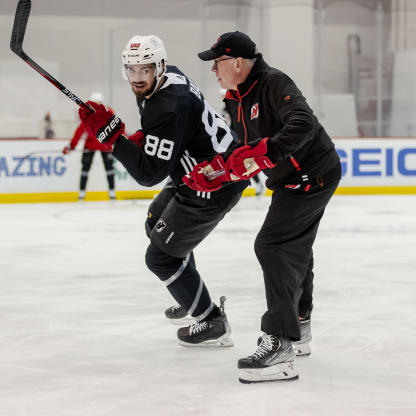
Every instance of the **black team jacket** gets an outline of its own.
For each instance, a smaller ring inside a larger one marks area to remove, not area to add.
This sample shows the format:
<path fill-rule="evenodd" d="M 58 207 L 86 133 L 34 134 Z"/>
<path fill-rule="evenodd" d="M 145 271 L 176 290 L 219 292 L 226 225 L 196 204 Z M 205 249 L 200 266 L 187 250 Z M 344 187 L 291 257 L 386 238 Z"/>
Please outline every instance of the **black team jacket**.
<path fill-rule="evenodd" d="M 228 90 L 224 99 L 225 104 L 232 121 L 232 128 L 237 134 L 242 144 L 256 145 L 263 137 L 269 137 L 267 156 L 278 166 L 263 171 L 268 177 L 266 185 L 272 189 L 282 185 L 313 181 L 317 178 L 336 179 L 341 178 L 340 161 L 333 142 L 318 121 L 294 82 L 284 73 L 277 69 L 270 67 L 260 55 L 244 83 L 238 85 L 237 90 Z"/>

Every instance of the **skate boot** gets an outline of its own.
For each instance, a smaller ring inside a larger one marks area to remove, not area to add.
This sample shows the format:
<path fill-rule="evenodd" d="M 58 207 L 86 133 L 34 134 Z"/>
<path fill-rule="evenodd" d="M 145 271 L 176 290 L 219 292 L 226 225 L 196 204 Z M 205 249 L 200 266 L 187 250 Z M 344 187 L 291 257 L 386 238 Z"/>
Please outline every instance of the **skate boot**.
<path fill-rule="evenodd" d="M 255 353 L 238 361 L 239 375 L 239 381 L 243 383 L 251 383 L 269 381 L 288 381 L 298 379 L 298 374 L 293 365 L 295 354 L 290 340 L 287 338 L 264 334 L 261 338 L 261 341 Z"/>
<path fill-rule="evenodd" d="M 230 337 L 231 331 L 224 309 L 224 303 L 226 299 L 223 295 L 220 299 L 219 315 L 211 320 L 201 322 L 197 322 L 187 327 L 179 328 L 177 335 L 179 340 L 179 344 L 183 346 L 198 347 L 208 347 L 212 346 L 223 347 L 229 347 L 233 346 L 233 342 Z"/>
<path fill-rule="evenodd" d="M 296 356 L 303 357 L 311 355 L 311 350 L 310 343 L 312 339 L 311 330 L 311 322 L 310 318 L 304 319 L 299 321 L 300 325 L 301 333 L 301 339 L 292 343 Z"/>
<path fill-rule="evenodd" d="M 165 315 L 166 317 L 169 321 L 170 322 L 175 325 L 181 325 L 179 326 L 189 325 L 195 322 L 193 318 L 189 315 L 187 313 L 186 309 L 180 305 L 174 305 L 165 310 Z"/>

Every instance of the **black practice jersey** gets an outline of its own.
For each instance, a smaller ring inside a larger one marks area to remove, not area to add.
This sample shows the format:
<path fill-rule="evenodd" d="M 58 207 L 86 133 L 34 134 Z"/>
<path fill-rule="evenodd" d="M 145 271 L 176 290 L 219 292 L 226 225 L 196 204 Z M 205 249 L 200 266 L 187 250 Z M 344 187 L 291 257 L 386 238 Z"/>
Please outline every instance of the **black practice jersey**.
<path fill-rule="evenodd" d="M 182 185 L 182 177 L 191 171 L 195 165 L 205 160 L 209 161 L 218 153 L 226 152 L 236 144 L 236 136 L 230 129 L 223 117 L 216 112 L 204 98 L 198 87 L 176 67 L 168 66 L 164 84 L 148 99 L 138 100 L 142 130 L 145 138 L 142 146 L 138 146 L 123 136 L 116 141 L 113 154 L 124 166 L 133 178 L 145 186 L 154 186 L 169 176 L 175 185 Z M 245 181 L 237 183 L 231 183 L 224 187 L 229 191 L 239 192 L 247 185 Z"/>

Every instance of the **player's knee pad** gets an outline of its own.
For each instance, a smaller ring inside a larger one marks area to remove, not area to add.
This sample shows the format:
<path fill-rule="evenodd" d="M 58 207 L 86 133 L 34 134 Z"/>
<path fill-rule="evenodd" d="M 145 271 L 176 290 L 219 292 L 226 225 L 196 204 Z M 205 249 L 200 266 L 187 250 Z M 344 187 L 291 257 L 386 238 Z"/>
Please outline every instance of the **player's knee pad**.
<path fill-rule="evenodd" d="M 146 252 L 145 259 L 146 264 L 150 271 L 151 271 L 158 276 L 160 280 L 165 281 L 175 273 L 183 263 L 183 259 L 173 257 L 166 253 L 162 251 L 155 245 L 151 243 L 148 247 Z"/>
<path fill-rule="evenodd" d="M 145 262 L 147 266 L 150 271 L 155 272 L 159 268 L 161 263 L 163 260 L 163 254 L 157 247 L 152 244 L 150 244 L 147 249 L 145 256 Z"/>

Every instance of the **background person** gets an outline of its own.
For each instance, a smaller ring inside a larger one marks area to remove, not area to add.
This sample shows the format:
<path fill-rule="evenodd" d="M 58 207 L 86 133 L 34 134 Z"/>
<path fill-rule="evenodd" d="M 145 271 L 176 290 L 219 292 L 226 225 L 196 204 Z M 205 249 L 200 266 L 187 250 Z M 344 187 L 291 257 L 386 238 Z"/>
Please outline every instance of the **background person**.
<path fill-rule="evenodd" d="M 65 146 L 63 150 L 63 154 L 68 154 L 75 149 L 80 140 L 84 140 L 84 146 L 81 159 L 81 170 L 79 192 L 79 199 L 84 200 L 86 193 L 86 189 L 89 173 L 93 160 L 96 151 L 100 151 L 106 173 L 109 190 L 109 196 L 111 200 L 116 198 L 113 159 L 111 146 L 98 142 L 95 136 L 91 136 L 91 135 L 83 122 L 81 121 L 74 133 L 69 145 Z M 103 95 L 99 92 L 95 92 L 91 94 L 90 100 L 99 103 L 103 103 Z"/>

